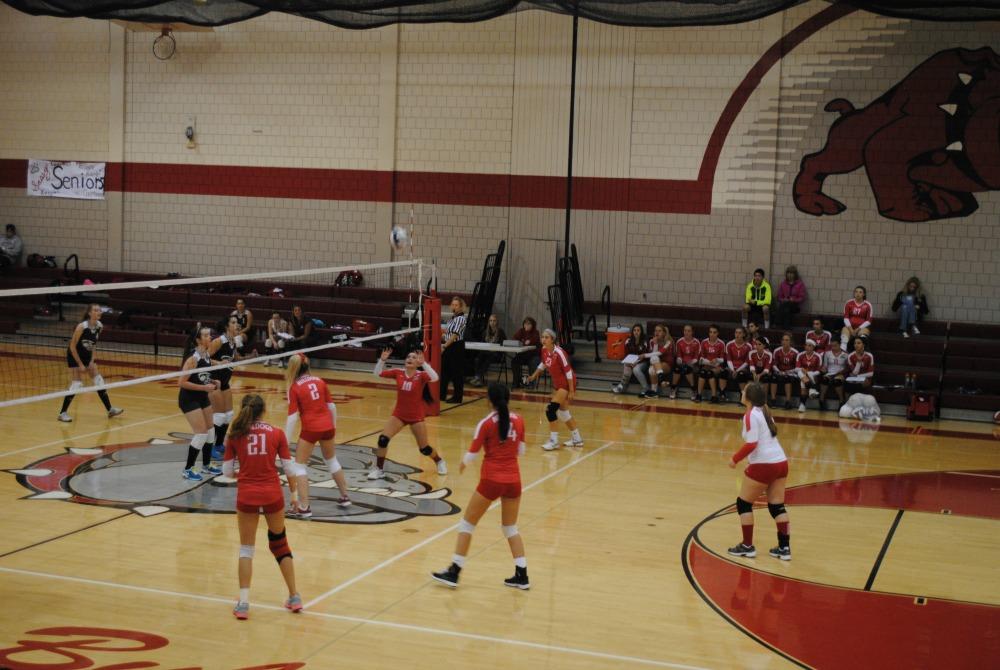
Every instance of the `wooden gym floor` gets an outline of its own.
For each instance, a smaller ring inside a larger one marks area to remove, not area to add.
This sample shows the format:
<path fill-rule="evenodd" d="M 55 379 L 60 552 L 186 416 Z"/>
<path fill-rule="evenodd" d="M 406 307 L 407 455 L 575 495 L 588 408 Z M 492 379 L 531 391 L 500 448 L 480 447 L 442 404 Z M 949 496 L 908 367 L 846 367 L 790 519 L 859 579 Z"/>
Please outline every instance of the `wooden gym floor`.
<path fill-rule="evenodd" d="M 370 375 L 324 371 L 338 397 L 338 442 L 359 447 L 341 451 L 359 502 L 346 520 L 329 506 L 326 520 L 287 522 L 305 613 L 293 616 L 282 609 L 283 585 L 260 530 L 249 621 L 237 622 L 230 613 L 236 592 L 237 535 L 234 516 L 220 508 L 232 490 L 208 483 L 190 488 L 180 477 L 187 426 L 177 407 L 174 383 L 148 383 L 111 393 L 113 402 L 128 411 L 109 421 L 93 393 L 76 398 L 71 425 L 56 422 L 58 400 L 0 409 L 0 504 L 0 668 L 90 667 L 235 668 L 625 668 L 984 667 L 1000 655 L 1000 434 L 990 425 L 959 423 L 912 424 L 891 417 L 877 429 L 823 414 L 777 411 L 781 441 L 791 459 L 789 502 L 794 560 L 784 564 L 767 556 L 775 531 L 766 509 L 757 509 L 756 559 L 729 559 L 724 549 L 740 540 L 733 505 L 740 473 L 725 466 L 740 442 L 737 408 L 582 392 L 573 410 L 587 446 L 545 454 L 544 394 L 516 394 L 512 407 L 527 418 L 530 450 L 520 463 L 525 487 L 519 524 L 527 549 L 532 589 L 524 593 L 502 586 L 513 567 L 495 509 L 480 522 L 460 587 L 453 592 L 432 582 L 427 573 L 449 564 L 460 514 L 479 478 L 474 470 L 458 476 L 457 464 L 487 406 L 479 391 L 467 390 L 466 403 L 429 420 L 431 440 L 447 459 L 452 473 L 439 478 L 405 431 L 389 447 L 398 482 L 381 490 L 362 480 L 364 460 L 395 400 L 393 391 Z M 283 383 L 278 370 L 256 367 L 235 376 L 234 392 L 265 392 L 272 424 L 284 425 Z"/>

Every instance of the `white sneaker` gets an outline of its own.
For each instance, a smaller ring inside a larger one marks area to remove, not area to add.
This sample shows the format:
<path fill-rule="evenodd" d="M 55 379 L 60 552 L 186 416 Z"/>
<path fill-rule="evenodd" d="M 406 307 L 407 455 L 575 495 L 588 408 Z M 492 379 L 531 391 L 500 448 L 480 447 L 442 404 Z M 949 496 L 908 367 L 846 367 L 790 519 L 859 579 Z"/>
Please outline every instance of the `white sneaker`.
<path fill-rule="evenodd" d="M 118 408 L 113 406 L 108 412 L 108 417 L 111 418 L 118 416 L 124 413 L 124 409 Z"/>
<path fill-rule="evenodd" d="M 62 412 L 57 416 L 59 421 L 68 423 L 73 421 L 72 417 L 66 412 Z"/>
<path fill-rule="evenodd" d="M 809 393 L 808 394 L 810 398 L 816 398 L 820 395 L 818 390 L 813 388 L 814 389 L 809 389 Z"/>
<path fill-rule="evenodd" d="M 799 412 L 802 413 L 806 412 L 806 406 L 804 403 L 800 402 L 798 409 Z"/>
<path fill-rule="evenodd" d="M 563 446 L 572 447 L 583 447 L 585 443 L 581 440 L 577 441 L 571 438 L 570 440 L 563 442 Z"/>
<path fill-rule="evenodd" d="M 548 451 L 556 450 L 560 448 L 559 442 L 550 439 L 542 445 L 542 449 Z"/>
<path fill-rule="evenodd" d="M 915 324 L 911 327 L 912 333 L 915 335 L 919 335 L 920 333 L 920 331 Z"/>
<path fill-rule="evenodd" d="M 909 338 L 910 336 L 908 332 L 904 331 L 902 334 L 903 337 L 905 338 Z"/>
<path fill-rule="evenodd" d="M 612 392 L 615 394 L 620 394 L 623 392 L 624 388 L 622 384 L 621 383 L 617 383 L 612 386 Z"/>
<path fill-rule="evenodd" d="M 442 476 L 446 475 L 448 472 L 447 466 L 445 461 L 442 457 L 442 459 L 436 463 L 437 473 Z"/>
<path fill-rule="evenodd" d="M 367 478 L 369 480 L 375 480 L 384 479 L 385 475 L 384 471 L 376 466 L 372 466 L 372 467 L 368 473 Z"/>

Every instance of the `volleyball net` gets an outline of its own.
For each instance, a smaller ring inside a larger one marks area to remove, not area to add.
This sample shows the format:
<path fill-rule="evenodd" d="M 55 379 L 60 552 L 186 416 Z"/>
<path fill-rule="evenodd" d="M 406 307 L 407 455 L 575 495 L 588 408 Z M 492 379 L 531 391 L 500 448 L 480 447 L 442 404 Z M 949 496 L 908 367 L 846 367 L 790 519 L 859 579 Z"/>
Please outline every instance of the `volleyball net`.
<path fill-rule="evenodd" d="M 242 367 L 260 372 L 269 366 L 279 366 L 298 351 L 309 355 L 314 367 L 373 364 L 380 351 L 390 346 L 399 357 L 423 341 L 421 304 L 435 277 L 435 266 L 419 259 L 393 262 L 238 275 L 195 277 L 135 275 L 116 277 L 104 272 L 99 283 L 28 271 L 11 278 L 0 279 L 0 408 L 147 383 L 177 386 L 183 357 L 190 352 L 199 328 L 210 328 L 215 342 L 211 371 Z M 70 389 L 71 367 L 91 358 L 101 376 L 83 375 L 84 387 Z M 238 346 L 235 356 L 218 340 L 224 335 Z M 96 344 L 90 344 L 96 329 Z"/>

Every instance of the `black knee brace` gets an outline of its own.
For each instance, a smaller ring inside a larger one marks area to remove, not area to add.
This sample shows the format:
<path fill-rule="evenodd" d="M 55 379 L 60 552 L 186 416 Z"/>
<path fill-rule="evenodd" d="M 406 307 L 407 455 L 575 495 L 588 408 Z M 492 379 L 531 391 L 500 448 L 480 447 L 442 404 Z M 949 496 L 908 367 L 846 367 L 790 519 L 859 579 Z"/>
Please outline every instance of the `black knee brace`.
<path fill-rule="evenodd" d="M 557 413 L 560 408 L 560 404 L 555 402 L 550 402 L 547 406 L 545 412 L 547 419 L 551 422 L 555 422 L 557 419 Z"/>
<path fill-rule="evenodd" d="M 272 533 L 269 529 L 267 533 L 269 544 L 269 548 L 278 564 L 283 560 L 287 558 L 293 558 L 286 536 L 284 529 L 278 533 Z"/>
<path fill-rule="evenodd" d="M 768 509 L 772 517 L 775 518 L 780 515 L 786 513 L 785 507 L 783 503 L 773 504 L 768 502 Z"/>
<path fill-rule="evenodd" d="M 661 370 L 657 372 L 657 378 L 658 384 L 664 384 L 667 380 L 667 373 Z"/>
<path fill-rule="evenodd" d="M 844 379 L 839 377 L 836 377 L 831 380 L 831 384 L 835 387 L 842 387 L 844 383 Z"/>
<path fill-rule="evenodd" d="M 737 496 L 736 503 L 736 507 L 738 514 L 752 513 L 753 509 L 753 504 L 750 502 L 748 502 Z"/>
<path fill-rule="evenodd" d="M 687 375 L 693 372 L 691 365 L 686 364 L 679 364 L 675 369 L 675 373 L 679 375 Z"/>
<path fill-rule="evenodd" d="M 387 448 L 390 442 L 390 438 L 384 435 L 380 435 L 378 439 L 378 448 Z"/>
<path fill-rule="evenodd" d="M 434 451 L 432 447 L 429 445 L 425 445 L 427 446 L 422 447 L 419 449 L 420 453 L 426 456 L 430 456 Z"/>

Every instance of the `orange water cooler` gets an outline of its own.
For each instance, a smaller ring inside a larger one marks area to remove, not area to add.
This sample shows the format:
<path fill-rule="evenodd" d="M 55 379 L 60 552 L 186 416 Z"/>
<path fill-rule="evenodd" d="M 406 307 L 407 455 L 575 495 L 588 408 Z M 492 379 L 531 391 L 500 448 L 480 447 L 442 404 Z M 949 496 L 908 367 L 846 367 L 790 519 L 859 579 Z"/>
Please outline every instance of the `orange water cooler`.
<path fill-rule="evenodd" d="M 625 344 L 630 334 L 630 329 L 622 326 L 612 326 L 607 329 L 606 334 L 606 358 L 610 360 L 621 360 L 625 358 Z"/>

